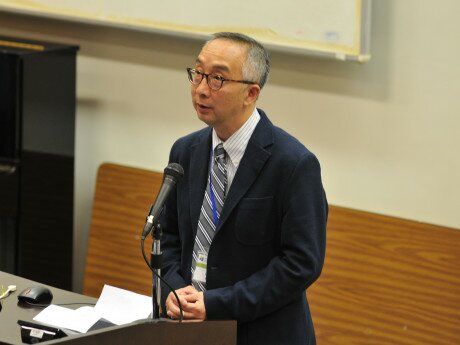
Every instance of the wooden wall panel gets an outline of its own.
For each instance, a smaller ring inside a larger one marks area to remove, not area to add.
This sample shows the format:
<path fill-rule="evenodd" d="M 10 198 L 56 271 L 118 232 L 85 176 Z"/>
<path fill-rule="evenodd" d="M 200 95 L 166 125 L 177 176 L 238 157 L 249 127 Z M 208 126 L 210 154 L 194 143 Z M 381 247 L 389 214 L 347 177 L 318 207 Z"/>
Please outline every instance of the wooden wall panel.
<path fill-rule="evenodd" d="M 319 345 L 424 345 L 429 344 L 448 345 L 460 344 L 460 231 L 416 222 L 343 208 L 331 206 L 327 232 L 327 249 L 325 265 L 320 279 L 308 290 L 308 294 Z M 84 294 L 98 297 L 105 283 L 147 295 L 151 294 L 151 274 L 142 257 L 140 247 L 140 236 L 148 210 L 161 186 L 162 173 L 104 163 L 99 170 L 95 195 L 84 284 Z M 149 252 L 151 240 L 146 247 Z"/>
<path fill-rule="evenodd" d="M 446 228 L 343 208 L 331 206 L 328 224 L 326 261 L 321 277 L 308 291 L 308 297 L 310 302 L 319 345 L 370 344 L 389 345 L 456 344 L 460 343 L 460 231 Z"/>

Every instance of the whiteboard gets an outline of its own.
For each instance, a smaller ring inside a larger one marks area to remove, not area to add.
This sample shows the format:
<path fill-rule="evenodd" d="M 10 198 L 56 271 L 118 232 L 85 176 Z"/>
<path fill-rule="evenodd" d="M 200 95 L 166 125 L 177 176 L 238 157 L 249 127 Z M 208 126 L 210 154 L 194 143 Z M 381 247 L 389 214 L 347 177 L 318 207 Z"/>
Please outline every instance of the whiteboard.
<path fill-rule="evenodd" d="M 222 31 L 236 31 L 244 33 L 260 41 L 270 49 L 299 53 L 328 56 L 343 60 L 356 60 L 362 62 L 369 61 L 370 4 L 371 0 L 290 0 L 286 1 L 252 0 L 213 1 L 205 0 L 126 0 L 0 0 L 0 11 L 12 12 L 94 24 L 114 26 L 128 29 L 180 36 L 199 39 L 208 39 L 212 33 Z"/>

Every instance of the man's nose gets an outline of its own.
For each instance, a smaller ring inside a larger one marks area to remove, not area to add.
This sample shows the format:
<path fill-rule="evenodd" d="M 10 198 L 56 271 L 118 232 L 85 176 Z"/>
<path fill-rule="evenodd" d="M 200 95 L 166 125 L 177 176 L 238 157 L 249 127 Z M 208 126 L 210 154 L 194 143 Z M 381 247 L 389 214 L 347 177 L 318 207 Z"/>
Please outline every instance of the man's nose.
<path fill-rule="evenodd" d="M 203 77 L 199 84 L 197 85 L 196 86 L 196 92 L 201 93 L 203 93 L 208 94 L 210 91 L 210 89 L 207 82 L 207 78 L 208 77 L 204 76 Z"/>

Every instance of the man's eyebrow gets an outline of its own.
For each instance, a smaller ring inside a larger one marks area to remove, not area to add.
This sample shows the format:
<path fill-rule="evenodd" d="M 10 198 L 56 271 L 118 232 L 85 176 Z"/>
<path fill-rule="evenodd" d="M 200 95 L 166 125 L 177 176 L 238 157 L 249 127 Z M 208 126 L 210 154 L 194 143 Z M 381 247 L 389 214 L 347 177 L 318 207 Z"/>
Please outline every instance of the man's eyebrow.
<path fill-rule="evenodd" d="M 221 71 L 230 72 L 230 70 L 228 66 L 227 65 L 217 64 L 213 66 L 212 67 L 213 70 L 217 70 Z M 197 58 L 195 62 L 196 65 L 202 64 L 202 60 L 199 59 L 201 58 Z"/>
<path fill-rule="evenodd" d="M 230 72 L 230 68 L 229 70 L 228 66 L 224 65 L 214 65 L 213 68 L 214 69 L 221 71 Z"/>

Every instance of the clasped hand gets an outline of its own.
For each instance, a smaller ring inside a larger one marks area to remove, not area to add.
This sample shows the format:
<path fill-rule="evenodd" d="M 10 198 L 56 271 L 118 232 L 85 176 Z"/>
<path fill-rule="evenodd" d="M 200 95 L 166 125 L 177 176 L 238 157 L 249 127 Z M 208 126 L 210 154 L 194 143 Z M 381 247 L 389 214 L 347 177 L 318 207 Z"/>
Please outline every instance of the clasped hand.
<path fill-rule="evenodd" d="M 204 296 L 203 292 L 197 290 L 192 286 L 190 285 L 183 288 L 176 290 L 176 292 L 180 300 L 182 306 L 184 319 L 197 320 L 202 321 L 206 319 L 206 313 L 204 301 Z M 170 292 L 166 300 L 165 304 L 168 317 L 175 319 L 180 319 L 180 311 L 178 303 L 176 298 L 172 292 Z"/>

